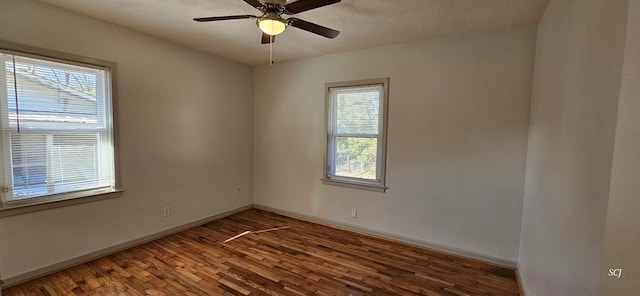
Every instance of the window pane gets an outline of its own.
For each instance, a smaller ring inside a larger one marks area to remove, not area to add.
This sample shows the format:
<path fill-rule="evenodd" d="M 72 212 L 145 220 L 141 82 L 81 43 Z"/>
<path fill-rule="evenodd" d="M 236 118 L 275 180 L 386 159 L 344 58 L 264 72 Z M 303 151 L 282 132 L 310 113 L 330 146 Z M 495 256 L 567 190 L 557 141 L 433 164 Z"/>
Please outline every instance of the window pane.
<path fill-rule="evenodd" d="M 51 164 L 51 177 L 52 183 L 56 192 L 71 191 L 99 186 L 98 143 L 98 138 L 97 134 L 73 134 L 69 135 L 53 135 L 53 141 L 52 150 L 50 154 Z"/>
<path fill-rule="evenodd" d="M 46 154 L 46 136 L 35 134 L 15 134 L 11 136 L 12 158 L 13 186 L 13 192 L 14 198 L 23 198 L 34 195 L 41 195 L 47 193 Z"/>
<path fill-rule="evenodd" d="M 100 122 L 98 101 L 103 100 L 104 91 L 101 87 L 101 76 L 104 71 L 48 61 L 44 61 L 32 58 L 16 56 L 5 62 L 5 71 L 7 75 L 7 95 L 9 126 L 14 128 L 29 129 L 55 129 L 59 130 L 88 129 L 96 129 L 105 126 Z"/>
<path fill-rule="evenodd" d="M 336 97 L 337 123 L 337 134 L 378 134 L 379 130 L 379 120 L 380 90 L 376 87 L 367 87 L 367 88 L 337 91 Z"/>
<path fill-rule="evenodd" d="M 14 198 L 19 199 L 49 194 L 92 188 L 109 185 L 109 179 L 100 181 L 99 146 L 99 134 L 37 134 L 15 133 L 11 135 L 12 145 L 12 153 Z"/>
<path fill-rule="evenodd" d="M 378 143 L 378 138 L 337 137 L 335 143 L 336 147 L 335 166 L 335 174 L 338 176 L 376 180 L 376 167 Z"/>

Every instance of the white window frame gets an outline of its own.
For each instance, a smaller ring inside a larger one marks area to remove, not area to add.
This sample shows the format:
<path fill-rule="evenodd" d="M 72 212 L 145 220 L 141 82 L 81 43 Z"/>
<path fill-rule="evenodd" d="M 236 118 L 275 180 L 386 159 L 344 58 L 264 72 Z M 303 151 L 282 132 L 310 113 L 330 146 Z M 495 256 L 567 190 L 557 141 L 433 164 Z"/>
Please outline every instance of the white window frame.
<path fill-rule="evenodd" d="M 114 171 L 115 183 L 113 187 L 91 189 L 61 193 L 50 194 L 26 199 L 21 201 L 10 201 L 4 198 L 0 198 L 0 217 L 10 216 L 29 212 L 92 201 L 119 196 L 113 193 L 119 193 L 123 191 L 120 188 L 119 175 L 117 135 L 116 108 L 115 83 L 116 64 L 112 62 L 93 58 L 85 57 L 47 49 L 0 40 L 0 49 L 6 52 L 12 52 L 18 55 L 57 62 L 86 67 L 91 67 L 106 70 L 106 95 L 110 97 L 111 105 L 105 107 L 110 109 L 111 117 L 108 121 L 111 126 L 114 160 Z M 6 152 L 0 147 L 0 155 L 4 161 Z M 6 91 L 4 83 L 4 76 L 1 83 L 0 91 Z M 3 184 L 7 181 L 2 179 L 2 186 L 8 186 L 12 184 Z M 4 170 L 3 164 L 0 172 Z"/>
<path fill-rule="evenodd" d="M 372 79 L 341 82 L 325 83 L 325 131 L 323 173 L 322 183 L 326 184 L 380 192 L 386 192 L 386 154 L 388 115 L 389 78 Z M 381 96 L 379 114 L 379 130 L 377 134 L 360 134 L 354 135 L 336 133 L 336 117 L 337 112 L 333 90 L 346 89 L 368 86 L 381 86 Z M 337 137 L 377 138 L 378 142 L 376 162 L 376 179 L 364 179 L 352 177 L 339 176 L 335 174 L 335 141 Z"/>

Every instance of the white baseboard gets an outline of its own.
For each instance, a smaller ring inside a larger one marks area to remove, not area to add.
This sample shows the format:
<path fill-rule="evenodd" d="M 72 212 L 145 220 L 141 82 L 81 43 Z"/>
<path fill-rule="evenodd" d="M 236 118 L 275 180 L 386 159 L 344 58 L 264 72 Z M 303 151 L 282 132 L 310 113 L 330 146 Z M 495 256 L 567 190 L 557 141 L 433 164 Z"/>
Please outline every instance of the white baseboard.
<path fill-rule="evenodd" d="M 328 226 L 382 238 L 429 249 L 440 252 L 451 254 L 485 262 L 504 267 L 516 269 L 517 265 L 517 261 L 506 259 L 449 246 L 411 238 L 389 233 L 342 223 L 337 221 L 311 216 L 273 208 L 266 206 L 254 204 L 254 208 L 294 218 Z"/>
<path fill-rule="evenodd" d="M 0 285 L 0 296 L 2 294 L 1 290 L 19 284 L 80 264 L 124 250 L 173 234 L 189 229 L 253 208 L 252 204 L 199 219 L 186 224 L 168 229 L 133 240 L 119 244 L 74 258 L 67 260 L 12 277 L 3 280 L 5 282 Z"/>
<path fill-rule="evenodd" d="M 520 266 L 520 264 L 518 263 L 516 271 L 516 275 L 518 284 L 520 289 L 521 296 L 523 296 L 532 295 L 528 292 L 526 284 L 525 279 L 523 276 Z"/>

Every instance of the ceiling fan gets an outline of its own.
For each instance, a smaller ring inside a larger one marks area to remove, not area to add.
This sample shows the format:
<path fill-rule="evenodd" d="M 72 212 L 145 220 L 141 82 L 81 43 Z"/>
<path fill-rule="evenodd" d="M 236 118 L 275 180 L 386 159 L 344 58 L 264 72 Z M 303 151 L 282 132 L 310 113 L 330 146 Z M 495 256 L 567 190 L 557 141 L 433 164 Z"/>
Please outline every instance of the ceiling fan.
<path fill-rule="evenodd" d="M 248 15 L 239 15 L 211 17 L 193 18 L 198 22 L 204 22 L 241 19 L 257 19 L 256 23 L 262 32 L 261 44 L 269 44 L 275 42 L 275 36 L 283 32 L 287 26 L 291 26 L 332 39 L 339 35 L 339 31 L 293 17 L 286 19 L 282 18 L 282 14 L 291 15 L 340 2 L 342 0 L 300 0 L 287 4 L 285 0 L 242 0 L 262 12 L 262 16 Z"/>

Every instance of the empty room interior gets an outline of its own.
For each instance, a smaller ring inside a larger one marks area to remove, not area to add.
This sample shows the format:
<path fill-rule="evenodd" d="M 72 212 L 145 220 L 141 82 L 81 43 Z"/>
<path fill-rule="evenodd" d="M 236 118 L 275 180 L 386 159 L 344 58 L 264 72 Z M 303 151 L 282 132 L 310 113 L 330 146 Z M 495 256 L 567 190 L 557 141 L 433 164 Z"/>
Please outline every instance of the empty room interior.
<path fill-rule="evenodd" d="M 640 0 L 341 0 L 114 0 L 0 0 L 0 126 L 2 131 L 0 153 L 0 295 L 516 295 L 539 296 L 638 295 L 640 285 Z"/>

